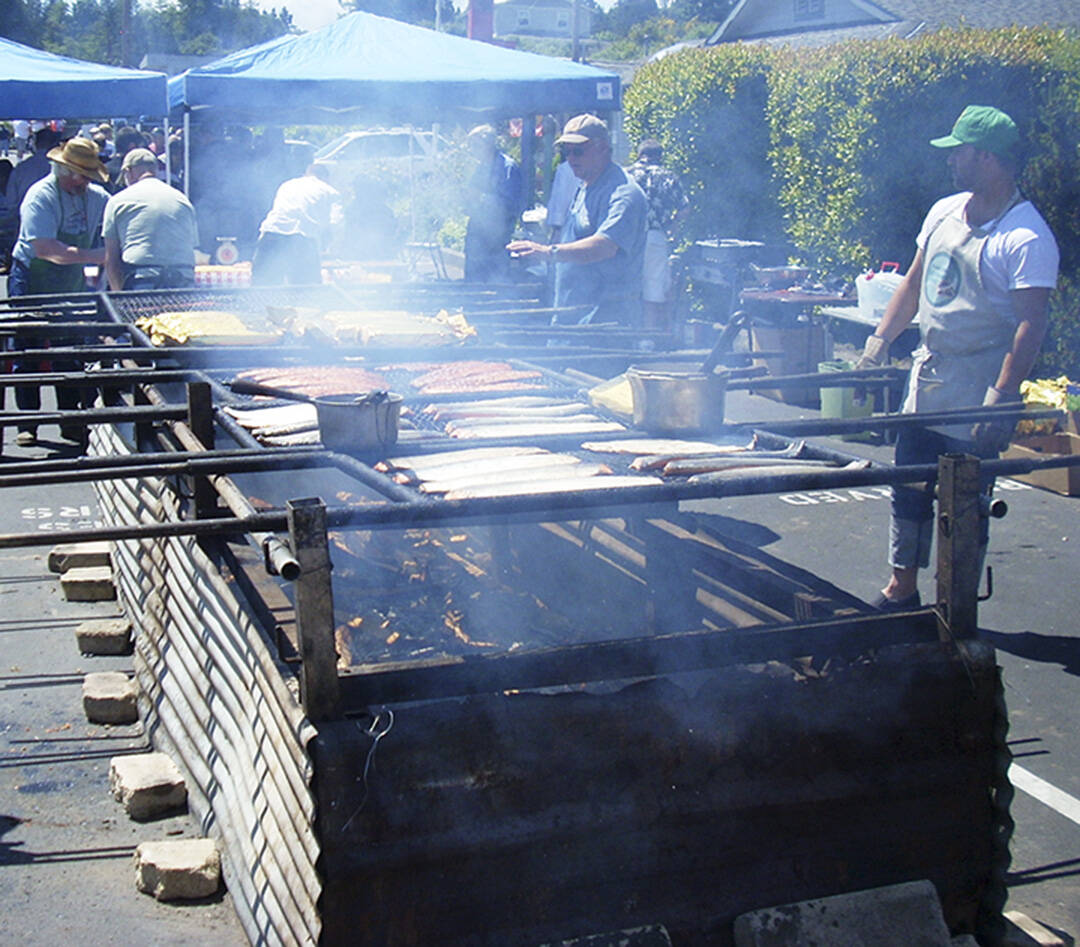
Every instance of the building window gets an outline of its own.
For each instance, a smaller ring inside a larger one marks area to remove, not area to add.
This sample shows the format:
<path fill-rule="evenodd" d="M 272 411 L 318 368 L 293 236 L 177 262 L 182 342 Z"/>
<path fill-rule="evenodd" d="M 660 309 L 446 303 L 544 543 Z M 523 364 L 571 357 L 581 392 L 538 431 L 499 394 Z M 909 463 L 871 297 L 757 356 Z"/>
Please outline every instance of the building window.
<path fill-rule="evenodd" d="M 569 18 L 569 14 L 565 12 L 559 12 L 557 15 L 557 28 L 562 29 L 569 29 L 570 23 Z"/>
<path fill-rule="evenodd" d="M 529 12 L 519 11 L 517 17 L 517 23 L 518 27 L 527 27 L 530 25 Z"/>
<path fill-rule="evenodd" d="M 825 15 L 825 0 L 793 0 L 794 6 L 794 19 L 797 21 L 820 20 L 824 19 Z"/>

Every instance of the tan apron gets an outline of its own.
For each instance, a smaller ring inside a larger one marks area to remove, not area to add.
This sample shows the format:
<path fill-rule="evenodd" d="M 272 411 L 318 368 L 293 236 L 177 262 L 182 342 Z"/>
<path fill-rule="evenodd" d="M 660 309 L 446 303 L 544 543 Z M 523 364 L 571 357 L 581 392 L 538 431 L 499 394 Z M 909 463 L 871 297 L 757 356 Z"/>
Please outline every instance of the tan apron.
<path fill-rule="evenodd" d="M 981 405 L 987 388 L 996 382 L 1005 356 L 1014 341 L 1015 321 L 994 309 L 982 283 L 979 264 L 982 248 L 997 222 L 1021 199 L 1017 194 L 989 229 L 969 226 L 965 220 L 963 206 L 945 217 L 931 233 L 926 244 L 918 316 L 922 343 L 915 353 L 902 412 L 929 412 Z M 968 440 L 970 423 L 935 428 L 947 436 Z"/>

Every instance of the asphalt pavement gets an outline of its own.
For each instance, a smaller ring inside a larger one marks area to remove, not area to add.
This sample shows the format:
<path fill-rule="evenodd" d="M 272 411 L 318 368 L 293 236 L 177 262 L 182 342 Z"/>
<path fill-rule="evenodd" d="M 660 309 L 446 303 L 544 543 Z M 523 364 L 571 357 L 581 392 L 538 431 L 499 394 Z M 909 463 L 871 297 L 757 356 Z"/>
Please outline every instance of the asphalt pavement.
<path fill-rule="evenodd" d="M 120 616 L 117 602 L 66 602 L 57 576 L 47 569 L 49 547 L 0 550 L 0 911 L 0 942 L 25 945 L 86 944 L 134 944 L 176 947 L 210 943 L 224 947 L 247 944 L 226 891 L 203 902 L 164 904 L 135 889 L 134 848 L 143 841 L 202 836 L 195 819 L 186 814 L 139 824 L 129 819 L 107 788 L 110 758 L 149 749 L 140 725 L 108 726 L 88 723 L 82 708 L 81 685 L 86 672 L 109 670 L 132 671 L 132 656 L 81 656 L 74 631 L 83 620 Z M 4 489 L 0 508 L 0 533 L 84 527 L 99 521 L 99 512 L 88 485 Z M 74 447 L 47 425 L 37 446 L 24 448 L 13 445 L 14 429 L 5 429 L 0 474 L 6 461 L 74 454 Z"/>
<path fill-rule="evenodd" d="M 102 726 L 86 723 L 79 690 L 84 672 L 131 668 L 131 657 L 89 657 L 78 654 L 73 631 L 81 620 L 118 615 L 116 604 L 65 602 L 56 576 L 47 571 L 47 548 L 0 551 L 0 832 L 0 899 L 4 909 L 3 942 L 46 943 L 245 944 L 226 893 L 202 903 L 165 905 L 135 890 L 131 857 L 138 841 L 201 835 L 190 816 L 139 824 L 129 820 L 107 790 L 110 757 L 147 749 L 140 726 Z M 1012 809 L 1015 822 L 1007 904 L 1072 939 L 1080 932 L 1080 720 L 1080 602 L 1075 579 L 1080 561 L 1080 501 L 1007 480 L 997 487 L 1011 509 L 1005 519 L 993 522 L 989 563 L 994 569 L 994 596 L 980 607 L 981 636 L 995 647 L 1004 673 L 1017 791 Z M 686 505 L 775 556 L 812 571 L 864 600 L 870 600 L 885 581 L 888 499 L 883 488 L 861 488 L 697 502 Z M 0 532 L 85 526 L 99 518 L 89 487 L 6 488 L 0 510 Z M 729 418 L 816 416 L 816 412 L 729 392 Z M 73 448 L 45 426 L 39 446 L 15 448 L 13 429 L 6 430 L 0 473 L 6 460 L 72 454 Z M 876 459 L 892 460 L 888 446 L 823 439 L 829 446 Z M 924 601 L 933 599 L 934 576 L 928 571 L 921 584 Z"/>

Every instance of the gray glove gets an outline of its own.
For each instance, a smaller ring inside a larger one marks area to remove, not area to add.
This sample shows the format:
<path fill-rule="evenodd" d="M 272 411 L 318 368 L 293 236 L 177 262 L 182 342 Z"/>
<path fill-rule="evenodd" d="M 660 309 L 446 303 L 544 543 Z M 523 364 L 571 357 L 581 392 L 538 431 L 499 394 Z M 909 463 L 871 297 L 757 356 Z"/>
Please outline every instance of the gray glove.
<path fill-rule="evenodd" d="M 873 334 L 867 338 L 863 353 L 854 366 L 856 370 L 880 367 L 887 364 L 889 360 L 889 342 L 881 336 Z"/>
<path fill-rule="evenodd" d="M 980 454 L 995 455 L 1003 451 L 1010 443 L 1016 424 L 1016 418 L 981 421 L 973 424 L 970 433 L 970 438 Z M 982 406 L 989 406 L 1020 401 L 1019 395 L 1008 395 L 991 385 L 986 391 Z"/>

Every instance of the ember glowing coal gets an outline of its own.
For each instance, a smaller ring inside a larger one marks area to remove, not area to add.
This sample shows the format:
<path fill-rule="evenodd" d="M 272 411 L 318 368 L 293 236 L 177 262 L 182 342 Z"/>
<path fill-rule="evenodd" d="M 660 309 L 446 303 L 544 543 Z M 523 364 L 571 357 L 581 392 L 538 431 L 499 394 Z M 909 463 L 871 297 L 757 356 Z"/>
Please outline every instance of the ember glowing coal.
<path fill-rule="evenodd" d="M 528 590 L 517 567 L 499 563 L 480 531 L 470 533 L 427 530 L 392 535 L 384 533 L 334 533 L 336 640 L 340 663 L 345 666 L 440 656 L 512 651 L 524 647 L 547 646 L 581 640 L 574 624 Z"/>

